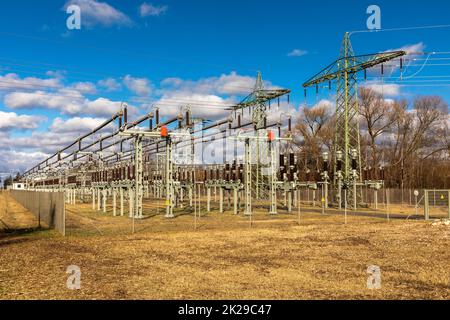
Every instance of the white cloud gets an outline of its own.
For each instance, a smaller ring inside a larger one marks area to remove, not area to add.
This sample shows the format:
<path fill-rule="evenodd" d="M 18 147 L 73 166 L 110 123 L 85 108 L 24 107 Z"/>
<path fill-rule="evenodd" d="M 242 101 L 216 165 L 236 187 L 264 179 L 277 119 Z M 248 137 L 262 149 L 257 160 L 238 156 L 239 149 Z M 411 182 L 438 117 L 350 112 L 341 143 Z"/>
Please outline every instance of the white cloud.
<path fill-rule="evenodd" d="M 235 103 L 235 101 L 229 99 L 227 100 L 215 95 L 207 95 L 195 93 L 175 92 L 170 92 L 172 93 L 165 94 L 159 101 L 154 104 L 160 108 L 161 116 L 175 115 L 179 113 L 181 107 L 189 104 L 192 108 L 193 116 L 201 118 L 215 120 L 229 115 L 230 111 L 225 110 L 227 105 L 231 105 Z M 189 101 L 192 103 L 185 103 Z"/>
<path fill-rule="evenodd" d="M 331 114 L 335 112 L 335 102 L 332 101 L 327 99 L 322 99 L 314 105 L 311 109 L 319 108 L 323 108 L 325 109 Z"/>
<path fill-rule="evenodd" d="M 161 88 L 162 98 L 154 104 L 160 107 L 162 112 L 175 114 L 179 112 L 180 107 L 191 106 L 194 117 L 198 117 L 206 119 L 215 120 L 230 116 L 230 111 L 226 108 L 241 101 L 241 99 L 251 93 L 254 89 L 256 78 L 249 76 L 244 76 L 240 75 L 235 72 L 228 74 L 223 74 L 217 77 L 211 77 L 194 80 L 187 80 L 179 78 L 166 78 L 161 83 Z M 270 81 L 264 81 L 265 88 L 275 88 Z"/>
<path fill-rule="evenodd" d="M 152 87 L 151 83 L 148 79 L 144 78 L 135 78 L 129 75 L 128 75 L 124 77 L 123 81 L 126 87 L 131 91 L 136 94 L 140 96 L 147 96 L 151 93 L 152 89 Z"/>
<path fill-rule="evenodd" d="M 405 51 L 408 55 L 416 53 L 423 53 L 426 47 L 423 42 L 421 42 L 419 43 L 407 45 L 404 46 L 396 49 L 391 49 L 385 52 L 401 51 Z"/>
<path fill-rule="evenodd" d="M 115 8 L 105 2 L 101 2 L 94 0 L 69 0 L 64 7 L 65 10 L 69 5 L 78 5 L 81 10 L 81 22 L 82 26 L 92 27 L 98 25 L 106 27 L 110 27 L 115 25 L 120 26 L 132 26 L 133 22 L 127 15 Z"/>
<path fill-rule="evenodd" d="M 409 65 L 415 64 L 415 57 L 419 54 L 423 53 L 426 47 L 423 42 L 407 45 L 394 49 L 390 49 L 384 52 L 405 51 L 406 55 L 400 58 L 395 59 L 390 63 L 384 64 L 384 71 L 385 75 L 391 75 L 396 72 L 400 69 L 400 59 L 403 59 L 404 63 L 403 64 L 403 68 L 404 72 L 409 69 Z M 377 77 L 381 76 L 380 66 L 376 66 L 368 70 L 368 75 Z"/>
<path fill-rule="evenodd" d="M 0 111 L 0 131 L 7 131 L 15 129 L 29 130 L 38 128 L 40 122 L 43 121 L 43 118 L 38 116 L 23 115 L 19 115 L 15 113 L 11 112 L 4 112 Z"/>
<path fill-rule="evenodd" d="M 62 79 L 66 76 L 67 72 L 63 70 L 49 70 L 51 71 L 47 71 L 46 74 L 47 76 L 58 79 Z"/>
<path fill-rule="evenodd" d="M 143 2 L 139 8 L 139 10 L 141 17 L 155 16 L 159 16 L 167 12 L 168 8 L 168 6 L 166 5 L 161 6 L 157 6 L 150 4 Z"/>
<path fill-rule="evenodd" d="M 384 96 L 393 97 L 397 96 L 400 94 L 401 90 L 401 86 L 397 84 L 384 84 L 378 81 L 367 81 L 361 86 L 370 89 L 374 91 L 379 94 L 383 94 Z"/>
<path fill-rule="evenodd" d="M 192 92 L 205 95 L 211 94 L 214 95 L 246 95 L 252 92 L 255 85 L 256 80 L 254 77 L 238 75 L 235 71 L 228 74 L 223 74 L 219 77 L 212 77 L 200 79 L 195 81 L 191 80 L 185 80 L 178 78 L 168 78 L 162 81 L 163 90 L 172 91 Z M 271 88 L 273 87 L 271 83 L 265 80 L 264 84 L 266 88 Z"/>
<path fill-rule="evenodd" d="M 108 78 L 106 79 L 100 80 L 98 83 L 99 86 L 104 88 L 109 92 L 117 91 L 121 89 L 121 85 L 116 79 L 112 78 Z"/>
<path fill-rule="evenodd" d="M 4 104 L 11 109 L 31 109 L 36 108 L 57 109 L 61 109 L 64 113 L 73 114 L 80 108 L 80 105 L 83 100 L 83 95 L 74 93 L 69 97 L 62 94 L 54 93 L 50 93 L 43 91 L 37 91 L 33 92 L 13 92 L 6 95 L 4 99 Z"/>
<path fill-rule="evenodd" d="M 46 90 L 53 89 L 57 89 L 61 87 L 60 79 L 56 78 L 44 79 L 33 77 L 20 78 L 17 74 L 13 73 L 8 74 L 0 76 L 0 91 L 18 90 L 22 89 L 23 90 L 30 90 L 48 89 Z"/>
<path fill-rule="evenodd" d="M 59 118 L 55 118 L 52 124 L 49 129 L 53 132 L 58 133 L 86 133 L 98 127 L 105 122 L 105 118 L 98 118 L 84 117 L 86 118 L 77 117 L 71 118 L 67 120 L 62 120 L 64 119 L 57 117 Z"/>
<path fill-rule="evenodd" d="M 4 178 L 3 179 L 12 175 L 14 176 L 17 172 L 23 172 L 27 169 L 35 165 L 50 155 L 43 152 L 31 152 L 11 150 L 7 150 L 0 153 L 0 178 Z"/>
<path fill-rule="evenodd" d="M 54 93 L 50 93 L 42 91 L 28 92 L 13 92 L 6 95 L 4 99 L 4 104 L 11 109 L 28 109 L 43 108 L 47 109 L 60 110 L 62 114 L 74 116 L 77 115 L 84 115 L 105 116 L 109 117 L 119 111 L 121 107 L 121 102 L 112 101 L 105 98 L 99 98 L 95 100 L 90 100 L 86 98 L 78 91 L 68 89 L 64 89 Z"/>
<path fill-rule="evenodd" d="M 240 75 L 235 72 L 214 77 L 204 78 L 197 80 L 186 80 L 178 78 L 169 78 L 161 82 L 161 89 L 156 91 L 150 80 L 145 78 L 136 78 L 128 75 L 120 79 L 109 78 L 101 80 L 96 83 L 86 82 L 63 84 L 64 75 L 59 72 L 52 72 L 47 74 L 59 87 L 51 91 L 47 89 L 24 90 L 13 86 L 4 96 L 4 105 L 9 108 L 18 110 L 23 109 L 48 109 L 57 111 L 62 115 L 54 119 L 47 131 L 36 130 L 29 135 L 11 136 L 13 131 L 6 128 L 6 123 L 14 123 L 9 120 L 2 122 L 0 126 L 6 129 L 0 129 L 0 148 L 14 150 L 15 154 L 23 156 L 20 163 L 11 161 L 4 165 L 5 169 L 19 167 L 22 171 L 35 165 L 36 163 L 77 139 L 80 135 L 91 131 L 121 109 L 121 103 L 101 97 L 88 99 L 85 95 L 97 88 L 109 91 L 117 91 L 122 85 L 138 96 L 134 99 L 146 101 L 151 94 L 161 97 L 155 104 L 160 107 L 162 117 L 176 114 L 180 111 L 180 107 L 191 105 L 194 117 L 215 120 L 222 119 L 231 115 L 230 111 L 225 109 L 241 100 L 241 96 L 245 96 L 253 90 L 255 81 L 254 77 Z M 129 119 L 136 119 L 144 108 L 150 108 L 150 105 L 141 105 L 139 109 L 133 106 L 129 106 Z M 269 118 L 274 121 L 282 117 L 283 106 Z M 272 83 L 265 81 L 266 88 L 273 88 Z M 24 129 L 30 124 L 26 121 L 21 124 Z M 16 80 L 22 80 L 16 75 Z M 29 129 L 37 129 L 36 126 Z M 111 132 L 110 127 L 106 131 Z M 48 79 L 37 79 L 37 81 Z"/>
<path fill-rule="evenodd" d="M 84 94 L 95 94 L 97 93 L 97 89 L 95 84 L 91 82 L 80 82 L 73 84 L 70 88 L 80 92 Z"/>
<path fill-rule="evenodd" d="M 108 99 L 104 98 L 99 98 L 92 101 L 90 100 L 86 100 L 84 106 L 80 111 L 79 114 L 88 114 L 98 116 L 105 116 L 109 117 L 115 114 L 121 110 L 122 102 L 112 101 Z M 134 115 L 136 113 L 136 109 L 132 106 L 128 106 L 128 110 L 130 115 Z"/>
<path fill-rule="evenodd" d="M 293 50 L 286 55 L 289 57 L 300 57 L 308 54 L 308 51 L 299 49 L 295 49 Z"/>

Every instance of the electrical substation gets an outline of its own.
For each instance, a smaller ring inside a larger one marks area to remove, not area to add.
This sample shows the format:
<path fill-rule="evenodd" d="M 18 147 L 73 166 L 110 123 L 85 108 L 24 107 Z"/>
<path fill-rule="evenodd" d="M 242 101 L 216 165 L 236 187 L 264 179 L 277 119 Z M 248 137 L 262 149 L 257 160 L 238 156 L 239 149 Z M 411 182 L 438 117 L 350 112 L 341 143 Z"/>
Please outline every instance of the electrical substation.
<path fill-rule="evenodd" d="M 362 199 L 363 188 L 371 190 L 374 208 L 378 209 L 379 193 L 384 187 L 384 167 L 368 172 L 362 170 L 361 143 L 358 115 L 358 74 L 363 74 L 366 80 L 368 70 L 379 70 L 382 77 L 386 63 L 395 60 L 402 73 L 405 51 L 386 52 L 373 54 L 355 55 L 350 40 L 350 34 L 346 33 L 343 41 L 339 58 L 319 73 L 303 84 L 305 99 L 311 86 L 318 94 L 320 86 L 326 85 L 329 90 L 336 87 L 336 118 L 333 153 L 323 152 L 321 159 L 312 159 L 302 162 L 294 146 L 293 122 L 296 118 L 295 108 L 289 108 L 289 112 L 280 112 L 280 104 L 290 106 L 291 89 L 265 88 L 262 74 L 258 73 L 253 91 L 240 103 L 226 107 L 222 119 L 205 119 L 196 116 L 195 108 L 189 105 L 179 106 L 179 113 L 162 116 L 161 107 L 154 106 L 152 111 L 136 120 L 130 118 L 128 105 L 123 104 L 121 109 L 108 120 L 92 131 L 84 135 L 25 173 L 21 181 L 29 191 L 64 192 L 66 203 L 74 205 L 78 203 L 92 203 L 92 209 L 106 213 L 109 206 L 114 216 L 128 216 L 134 219 L 142 219 L 153 214 L 144 204 L 144 200 L 159 199 L 165 202 L 165 218 L 172 219 L 185 212 L 197 214 L 203 198 L 208 213 L 217 207 L 220 214 L 230 210 L 234 215 L 253 216 L 254 207 L 262 208 L 273 217 L 281 212 L 291 213 L 299 206 L 304 192 L 312 193 L 313 203 L 324 210 L 329 208 L 357 210 L 368 206 Z M 304 163 L 317 163 L 317 167 L 307 167 Z"/>
<path fill-rule="evenodd" d="M 63 0 L 61 4 L 45 1 L 27 3 L 5 2 L 0 70 L 0 300 L 150 300 L 151 312 L 184 319 L 250 317 L 282 318 L 277 313 L 287 309 L 273 301 L 359 300 L 449 300 L 450 220 L 450 50 L 444 40 L 450 36 L 450 25 L 446 23 L 450 3 L 403 3 L 385 1 L 366 7 L 365 3 L 273 2 Z M 304 311 L 296 306 L 290 314 Z"/>

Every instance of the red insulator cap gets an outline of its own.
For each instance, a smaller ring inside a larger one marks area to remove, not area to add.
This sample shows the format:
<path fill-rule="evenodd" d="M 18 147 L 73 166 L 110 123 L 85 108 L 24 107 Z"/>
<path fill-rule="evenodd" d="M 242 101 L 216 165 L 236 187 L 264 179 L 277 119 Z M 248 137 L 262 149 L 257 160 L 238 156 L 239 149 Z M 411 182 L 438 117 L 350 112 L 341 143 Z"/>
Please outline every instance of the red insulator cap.
<path fill-rule="evenodd" d="M 161 127 L 161 137 L 166 138 L 169 136 L 168 128 L 166 126 L 162 126 L 164 127 Z"/>

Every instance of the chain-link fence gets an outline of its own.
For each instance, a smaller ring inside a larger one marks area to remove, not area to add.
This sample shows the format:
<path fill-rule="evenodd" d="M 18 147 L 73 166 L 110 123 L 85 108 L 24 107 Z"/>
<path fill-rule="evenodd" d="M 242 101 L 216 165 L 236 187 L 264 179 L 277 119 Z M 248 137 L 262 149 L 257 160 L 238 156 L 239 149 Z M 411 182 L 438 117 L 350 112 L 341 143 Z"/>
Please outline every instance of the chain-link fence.
<path fill-rule="evenodd" d="M 432 208 L 442 208 L 443 213 L 447 208 L 448 212 L 447 216 L 450 220 L 450 190 L 425 190 L 424 193 L 425 193 L 424 198 L 425 216 L 426 220 L 433 218 L 441 218 L 443 215 L 436 215 Z"/>
<path fill-rule="evenodd" d="M 362 199 L 362 203 L 369 205 L 370 207 L 374 207 L 375 199 L 377 199 L 379 205 L 389 201 L 389 204 L 395 205 L 416 206 L 416 200 L 418 205 L 423 206 L 424 190 L 420 189 L 415 190 L 413 189 L 381 189 L 377 191 L 368 187 L 359 188 Z M 301 198 L 302 202 L 310 204 L 319 203 L 319 205 L 324 192 L 319 188 L 318 190 L 302 189 L 301 192 Z M 335 191 L 330 188 L 328 192 L 328 198 L 333 200 Z M 418 192 L 416 197 L 416 191 Z"/>

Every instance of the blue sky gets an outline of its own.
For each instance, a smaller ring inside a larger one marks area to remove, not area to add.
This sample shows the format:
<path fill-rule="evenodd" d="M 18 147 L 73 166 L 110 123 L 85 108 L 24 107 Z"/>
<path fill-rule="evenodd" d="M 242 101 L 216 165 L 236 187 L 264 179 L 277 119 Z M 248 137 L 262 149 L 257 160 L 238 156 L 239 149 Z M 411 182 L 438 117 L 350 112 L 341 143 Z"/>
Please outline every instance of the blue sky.
<path fill-rule="evenodd" d="M 344 32 L 366 29 L 367 7 L 372 4 L 380 5 L 382 15 L 382 29 L 450 24 L 450 2 L 431 0 L 425 2 L 395 1 L 312 1 L 304 2 L 291 0 L 267 1 L 245 0 L 210 1 L 204 0 L 138 0 L 120 1 L 116 0 L 30 1 L 2 1 L 0 15 L 0 116 L 0 147 L 9 151 L 0 158 L 0 172 L 23 169 L 102 121 L 124 100 L 132 105 L 135 117 L 148 111 L 151 105 L 165 99 L 161 106 L 168 113 L 177 111 L 181 103 L 188 101 L 206 101 L 211 103 L 212 108 L 198 107 L 198 113 L 211 113 L 211 118 L 221 115 L 219 106 L 239 100 L 250 88 L 257 70 L 261 70 L 267 84 L 292 89 L 293 108 L 297 108 L 303 101 L 302 83 L 337 58 Z M 445 81 L 431 82 L 437 79 L 450 80 L 450 55 L 443 52 L 450 52 L 450 28 L 354 34 L 352 40 L 356 54 L 371 53 L 406 47 L 440 54 L 419 56 L 408 70 L 411 79 L 400 87 L 398 81 L 383 89 L 389 98 L 412 98 L 417 95 L 438 94 L 450 101 L 450 87 L 441 85 L 450 83 Z M 67 14 L 64 9 L 70 1 L 82 7 L 82 30 L 68 31 L 66 25 Z M 311 89 L 308 103 L 313 104 L 318 99 L 333 100 L 333 93 L 323 90 L 318 98 Z M 428 56 L 430 60 L 424 68 L 420 67 Z"/>

